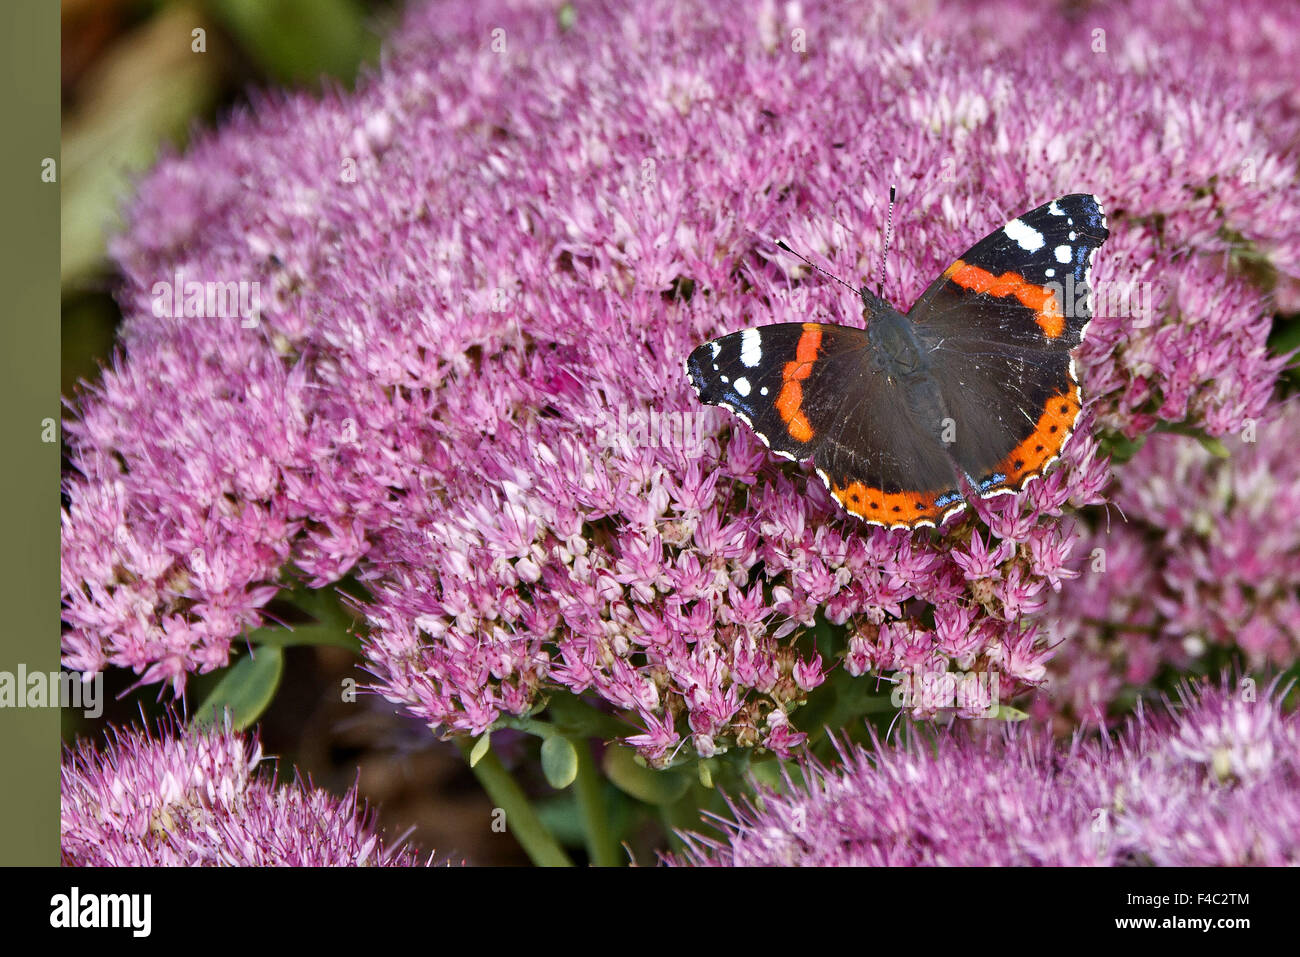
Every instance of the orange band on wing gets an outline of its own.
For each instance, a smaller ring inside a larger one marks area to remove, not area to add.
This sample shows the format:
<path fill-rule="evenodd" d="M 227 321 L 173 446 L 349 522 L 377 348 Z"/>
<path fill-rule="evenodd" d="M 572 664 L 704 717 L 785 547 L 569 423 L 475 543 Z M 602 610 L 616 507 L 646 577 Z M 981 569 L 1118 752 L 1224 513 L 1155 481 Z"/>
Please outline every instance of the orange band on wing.
<path fill-rule="evenodd" d="M 935 503 L 939 493 L 925 493 L 907 492 L 889 493 L 856 480 L 842 486 L 832 484 L 831 491 L 836 499 L 847 511 L 866 519 L 887 524 L 912 524 L 922 521 L 937 522 L 945 510 Z"/>
<path fill-rule="evenodd" d="M 1067 389 L 1048 400 L 1032 434 L 1008 454 L 995 470 L 1006 475 L 1006 484 L 1019 489 L 1027 475 L 1040 473 L 1051 459 L 1059 455 L 1079 415 L 1081 408 L 1079 386 L 1072 383 Z"/>
<path fill-rule="evenodd" d="M 775 403 L 775 407 L 786 425 L 790 435 L 794 440 L 803 443 L 810 441 L 816 433 L 802 410 L 803 392 L 801 382 L 810 375 L 820 347 L 822 334 L 821 327 L 813 323 L 805 323 L 796 347 L 795 360 L 786 363 L 783 372 L 783 385 Z"/>
<path fill-rule="evenodd" d="M 944 276 L 960 286 L 973 292 L 999 297 L 1014 296 L 1025 306 L 1034 311 L 1036 322 L 1048 338 L 1055 339 L 1062 335 L 1065 330 L 1065 319 L 1058 304 L 1056 296 L 1051 289 L 1027 281 L 1017 273 L 1006 272 L 997 277 L 978 267 L 958 260 L 944 272 Z"/>
<path fill-rule="evenodd" d="M 814 436 L 814 431 L 801 409 L 802 397 L 802 387 L 799 381 L 794 379 L 786 379 L 775 403 L 778 412 L 785 423 L 792 438 L 801 443 L 809 441 Z"/>

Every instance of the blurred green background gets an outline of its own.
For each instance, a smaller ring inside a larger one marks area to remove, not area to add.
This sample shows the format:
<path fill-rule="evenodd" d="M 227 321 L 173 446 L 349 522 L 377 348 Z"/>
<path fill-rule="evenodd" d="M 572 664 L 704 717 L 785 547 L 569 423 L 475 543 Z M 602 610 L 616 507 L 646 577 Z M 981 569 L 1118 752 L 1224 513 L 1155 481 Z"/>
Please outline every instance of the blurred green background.
<path fill-rule="evenodd" d="M 120 226 L 119 212 L 135 181 L 166 146 L 182 150 L 193 131 L 214 126 L 254 88 L 281 87 L 315 90 L 327 83 L 351 87 L 365 65 L 377 63 L 381 39 L 399 24 L 402 5 L 396 0 L 62 0 L 61 394 L 74 399 L 83 380 L 93 381 L 112 351 L 120 314 L 113 296 L 118 280 L 105 254 L 107 240 Z M 490 832 L 491 804 L 453 746 L 439 743 L 422 724 L 398 716 L 384 701 L 363 693 L 354 706 L 341 703 L 338 690 L 343 676 L 365 683 L 349 632 L 351 620 L 331 589 L 313 596 L 317 622 L 336 631 L 336 640 L 285 648 L 281 678 L 272 703 L 258 723 L 266 754 L 278 757 L 281 779 L 290 779 L 295 768 L 335 794 L 358 782 L 363 797 L 381 806 L 380 823 L 391 836 L 413 828 L 411 839 L 425 850 L 481 864 L 527 863 L 514 840 Z M 174 702 L 154 686 L 130 691 L 137 676 L 114 668 L 105 674 L 103 717 L 90 722 L 73 710 L 63 712 L 64 742 L 84 737 L 101 742 L 111 724 L 138 724 L 143 713 L 151 722 Z M 229 669 L 191 679 L 184 705 L 191 715 Z M 194 52 L 194 30 L 203 30 L 205 52 Z"/>
<path fill-rule="evenodd" d="M 62 0 L 62 139 L 62 394 L 72 396 L 77 380 L 93 378 L 100 363 L 110 352 L 119 314 L 112 297 L 114 278 L 105 259 L 106 239 L 119 224 L 119 211 L 135 177 L 149 167 L 163 145 L 183 147 L 191 130 L 212 125 L 253 88 L 271 86 L 318 88 L 323 79 L 351 86 L 363 64 L 377 61 L 381 38 L 397 23 L 401 7 L 393 0 Z M 195 31 L 201 29 L 205 52 L 194 53 Z"/>

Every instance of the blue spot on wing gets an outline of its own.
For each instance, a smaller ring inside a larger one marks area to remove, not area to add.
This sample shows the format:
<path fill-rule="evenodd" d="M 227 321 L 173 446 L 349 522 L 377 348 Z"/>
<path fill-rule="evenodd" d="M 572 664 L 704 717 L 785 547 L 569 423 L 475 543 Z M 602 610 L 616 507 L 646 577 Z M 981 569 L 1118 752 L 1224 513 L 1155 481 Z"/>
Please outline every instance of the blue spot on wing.
<path fill-rule="evenodd" d="M 748 397 L 742 397 L 736 389 L 729 385 L 722 390 L 720 397 L 721 401 L 733 407 L 737 411 L 752 418 L 757 413 L 758 409 L 754 401 L 753 391 Z"/>
<path fill-rule="evenodd" d="M 1075 272 L 1076 278 L 1081 279 L 1086 272 L 1088 257 L 1091 251 L 1090 247 L 1086 245 L 1080 245 L 1075 248 L 1074 255 L 1074 262 L 1073 267 Z"/>

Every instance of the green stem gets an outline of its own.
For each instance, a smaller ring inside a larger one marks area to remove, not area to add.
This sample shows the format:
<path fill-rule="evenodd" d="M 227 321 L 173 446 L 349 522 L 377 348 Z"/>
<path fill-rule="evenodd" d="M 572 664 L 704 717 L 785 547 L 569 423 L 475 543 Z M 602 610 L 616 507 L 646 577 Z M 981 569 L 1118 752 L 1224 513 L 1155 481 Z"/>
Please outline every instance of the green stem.
<path fill-rule="evenodd" d="M 677 835 L 677 830 L 699 832 L 705 830 L 707 825 L 702 816 L 702 812 L 710 802 L 714 792 L 707 792 L 700 784 L 694 784 L 676 801 L 660 806 L 659 811 L 669 844 L 669 849 L 674 853 L 681 853 L 687 846 Z"/>
<path fill-rule="evenodd" d="M 572 862 L 542 823 L 525 794 L 494 752 L 490 748 L 472 769 L 476 777 L 496 806 L 505 811 L 507 827 L 536 866 L 572 866 Z M 457 743 L 467 762 L 473 745 L 468 739 L 460 739 Z"/>
<path fill-rule="evenodd" d="M 609 826 L 609 809 L 605 799 L 604 780 L 598 772 L 589 742 L 580 738 L 569 738 L 578 755 L 578 767 L 575 788 L 580 811 L 583 819 L 586 843 L 590 861 L 595 866 L 608 867 L 617 866 L 622 862 L 619 846 Z"/>

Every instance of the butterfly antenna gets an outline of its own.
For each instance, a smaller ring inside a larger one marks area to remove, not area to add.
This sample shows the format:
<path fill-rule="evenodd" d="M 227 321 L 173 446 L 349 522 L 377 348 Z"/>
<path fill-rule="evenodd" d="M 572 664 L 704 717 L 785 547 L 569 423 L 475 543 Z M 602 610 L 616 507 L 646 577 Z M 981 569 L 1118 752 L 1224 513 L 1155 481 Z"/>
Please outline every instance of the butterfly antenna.
<path fill-rule="evenodd" d="M 782 240 L 776 240 L 775 243 L 778 247 L 804 261 L 807 265 L 831 279 L 852 290 L 857 294 L 857 288 L 814 263 L 806 257 L 793 250 Z"/>
<path fill-rule="evenodd" d="M 896 186 L 890 185 L 889 203 L 882 250 L 880 277 L 877 287 L 877 297 L 883 297 L 883 285 L 885 277 L 885 273 L 887 256 L 892 237 L 892 214 L 896 197 Z"/>

